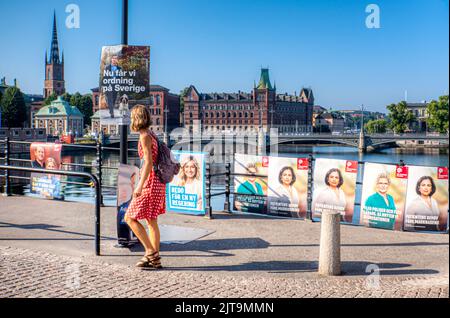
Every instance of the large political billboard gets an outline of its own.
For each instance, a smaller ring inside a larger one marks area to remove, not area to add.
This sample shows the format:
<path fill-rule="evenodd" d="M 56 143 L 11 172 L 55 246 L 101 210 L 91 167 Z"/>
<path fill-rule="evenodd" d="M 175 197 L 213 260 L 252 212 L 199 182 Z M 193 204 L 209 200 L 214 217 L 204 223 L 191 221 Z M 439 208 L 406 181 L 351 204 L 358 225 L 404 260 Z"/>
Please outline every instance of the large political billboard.
<path fill-rule="evenodd" d="M 322 213 L 333 212 L 340 213 L 342 222 L 352 223 L 354 209 L 356 185 L 356 180 L 358 169 L 358 161 L 319 158 L 315 160 L 314 171 L 314 182 L 312 208 L 312 216 L 314 220 L 320 219 Z"/>
<path fill-rule="evenodd" d="M 260 156 L 240 154 L 235 154 L 234 159 L 234 172 L 238 174 L 246 174 L 239 176 L 235 176 L 234 181 L 235 194 L 234 197 L 234 209 L 241 212 L 247 212 L 265 214 L 267 213 L 267 201 L 268 179 L 269 157 L 264 156 Z"/>
<path fill-rule="evenodd" d="M 395 230 L 402 230 L 404 210 L 405 206 L 407 186 L 408 182 L 408 167 L 374 163 L 364 163 L 364 172 L 362 192 L 360 220 L 360 224 L 370 227 L 374 227 Z"/>
<path fill-rule="evenodd" d="M 409 166 L 409 173 L 404 226 L 404 230 L 409 231 L 429 231 L 433 232 L 440 231 L 445 231 L 447 228 L 449 203 L 448 198 L 449 193 L 448 186 L 448 167 L 437 167 Z"/>
<path fill-rule="evenodd" d="M 269 161 L 268 184 L 268 215 L 297 218 L 305 218 L 307 209 L 308 170 L 308 158 L 270 157 Z"/>
<path fill-rule="evenodd" d="M 206 173 L 206 153 L 198 152 L 194 152 L 172 151 L 175 159 L 181 165 L 179 173 L 174 177 L 173 181 L 168 184 L 166 190 L 167 195 L 166 200 L 166 208 L 168 212 L 175 212 L 199 215 L 204 215 L 206 212 L 206 204 L 205 195 L 206 181 L 205 177 Z"/>
<path fill-rule="evenodd" d="M 99 109 L 100 120 L 102 125 L 108 125 L 113 124 L 126 125 L 130 125 L 130 110 L 134 104 L 141 100 L 148 98 L 149 90 L 150 47 L 144 46 L 114 45 L 116 46 L 105 46 L 102 48 L 100 68 L 99 99 Z"/>

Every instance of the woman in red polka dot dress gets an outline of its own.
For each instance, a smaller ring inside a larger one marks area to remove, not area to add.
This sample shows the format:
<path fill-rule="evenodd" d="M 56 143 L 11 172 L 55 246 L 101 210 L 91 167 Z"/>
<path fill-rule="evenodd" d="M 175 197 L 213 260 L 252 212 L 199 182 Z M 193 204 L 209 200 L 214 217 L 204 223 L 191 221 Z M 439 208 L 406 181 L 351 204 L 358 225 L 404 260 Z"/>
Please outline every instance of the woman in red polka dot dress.
<path fill-rule="evenodd" d="M 160 233 L 157 221 L 158 216 L 165 213 L 165 184 L 160 181 L 153 169 L 153 166 L 158 157 L 158 145 L 155 134 L 149 132 L 150 120 L 150 112 L 144 105 L 137 105 L 133 107 L 131 114 L 131 129 L 140 134 L 138 146 L 139 156 L 141 160 L 140 180 L 138 186 L 135 188 L 132 199 L 125 215 L 125 220 L 145 248 L 145 256 L 135 265 L 138 267 L 145 267 L 162 268 L 159 252 L 160 248 Z M 139 220 L 145 220 L 149 228 L 149 235 L 147 232 Z"/>

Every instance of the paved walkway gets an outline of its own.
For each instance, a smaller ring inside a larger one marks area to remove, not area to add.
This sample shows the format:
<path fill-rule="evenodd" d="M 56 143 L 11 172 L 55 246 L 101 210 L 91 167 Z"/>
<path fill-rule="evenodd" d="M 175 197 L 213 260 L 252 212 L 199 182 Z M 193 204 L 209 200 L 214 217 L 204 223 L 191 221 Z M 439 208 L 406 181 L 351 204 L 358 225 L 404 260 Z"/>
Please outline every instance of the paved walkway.
<path fill-rule="evenodd" d="M 0 198 L 0 297 L 262 297 L 448 297 L 449 235 L 396 232 L 351 226 L 342 226 L 342 264 L 344 276 L 329 278 L 317 276 L 320 224 L 303 221 L 272 219 L 255 216 L 217 214 L 214 220 L 184 215 L 170 214 L 160 217 L 160 224 L 207 229 L 215 232 L 189 244 L 161 244 L 164 271 L 142 271 L 132 267 L 142 253 L 142 248 L 121 249 L 115 248 L 115 212 L 113 208 L 102 208 L 102 256 L 94 257 L 93 230 L 93 206 L 88 204 L 57 202 L 20 197 Z"/>

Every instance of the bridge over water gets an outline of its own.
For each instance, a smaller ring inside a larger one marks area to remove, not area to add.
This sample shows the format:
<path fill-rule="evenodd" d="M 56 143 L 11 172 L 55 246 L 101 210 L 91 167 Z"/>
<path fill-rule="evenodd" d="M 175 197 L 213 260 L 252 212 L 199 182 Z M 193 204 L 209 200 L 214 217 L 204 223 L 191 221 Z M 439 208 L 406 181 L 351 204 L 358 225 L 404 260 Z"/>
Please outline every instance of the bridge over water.
<path fill-rule="evenodd" d="M 255 133 L 226 133 L 222 134 L 218 133 L 213 134 L 209 133 L 195 134 L 191 134 L 187 133 L 172 133 L 170 136 L 170 145 L 176 144 L 180 147 L 190 144 L 206 145 L 207 144 L 246 144 L 250 146 L 259 147 L 263 146 L 270 147 L 286 144 L 335 144 L 358 148 L 362 152 L 369 151 L 377 149 L 399 147 L 398 142 L 405 141 L 416 141 L 423 144 L 427 141 L 435 142 L 436 145 L 444 146 L 448 146 L 450 137 L 446 134 L 416 134 L 412 133 L 398 134 L 387 133 L 383 134 L 343 134 L 321 133 L 287 133 L 259 135 Z M 129 142 L 133 143 L 137 143 L 137 136 L 129 136 Z M 118 142 L 118 138 L 113 137 L 109 140 L 113 144 Z M 163 134 L 159 138 L 164 139 Z"/>

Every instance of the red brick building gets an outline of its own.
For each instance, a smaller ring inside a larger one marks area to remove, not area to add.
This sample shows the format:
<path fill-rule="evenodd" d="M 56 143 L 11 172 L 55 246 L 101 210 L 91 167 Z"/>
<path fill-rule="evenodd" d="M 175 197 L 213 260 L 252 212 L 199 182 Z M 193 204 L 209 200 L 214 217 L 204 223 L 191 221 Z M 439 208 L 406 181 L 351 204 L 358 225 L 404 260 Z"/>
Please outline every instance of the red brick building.
<path fill-rule="evenodd" d="M 150 85 L 149 93 L 149 97 L 145 99 L 137 101 L 130 100 L 130 108 L 137 103 L 146 105 L 150 111 L 151 115 L 151 124 L 150 129 L 157 133 L 161 133 L 165 132 L 165 127 L 167 124 L 167 132 L 170 133 L 175 128 L 180 127 L 180 95 L 170 93 L 170 90 L 160 85 Z M 98 130 L 99 122 L 99 117 L 95 115 L 99 108 L 99 88 L 93 88 L 92 90 L 93 112 L 94 114 L 92 123 L 94 132 Z M 110 127 L 105 131 L 118 133 L 119 129 L 110 129 Z"/>
<path fill-rule="evenodd" d="M 251 93 L 237 92 L 239 93 L 199 93 L 197 89 L 191 85 L 184 98 L 184 126 L 192 131 L 196 123 L 201 123 L 202 129 L 208 132 L 233 131 L 256 132 L 260 127 L 267 132 L 271 128 L 279 128 L 279 132 L 311 131 L 314 97 L 311 89 L 302 89 L 300 95 L 276 94 L 276 88 L 270 82 L 268 69 L 262 69 L 259 84 L 255 85 Z"/>

